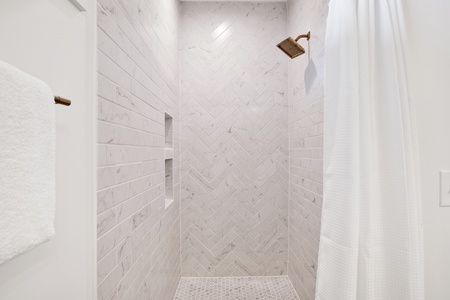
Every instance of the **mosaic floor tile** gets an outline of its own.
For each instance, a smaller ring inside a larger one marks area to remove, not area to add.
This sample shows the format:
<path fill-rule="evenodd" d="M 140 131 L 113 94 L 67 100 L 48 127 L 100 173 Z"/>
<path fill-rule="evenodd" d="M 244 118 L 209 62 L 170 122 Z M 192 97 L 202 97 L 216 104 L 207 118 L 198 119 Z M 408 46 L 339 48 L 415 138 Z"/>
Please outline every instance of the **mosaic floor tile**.
<path fill-rule="evenodd" d="M 176 294 L 174 300 L 299 300 L 287 276 L 279 276 L 275 277 L 222 277 L 200 278 L 182 278 Z"/>

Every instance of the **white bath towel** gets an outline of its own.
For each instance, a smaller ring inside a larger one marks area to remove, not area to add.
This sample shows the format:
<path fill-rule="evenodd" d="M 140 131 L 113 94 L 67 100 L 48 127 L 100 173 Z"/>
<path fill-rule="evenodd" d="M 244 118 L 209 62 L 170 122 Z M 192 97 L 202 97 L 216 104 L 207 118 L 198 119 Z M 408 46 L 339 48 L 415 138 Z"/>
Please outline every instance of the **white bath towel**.
<path fill-rule="evenodd" d="M 43 82 L 0 60 L 0 264 L 49 240 L 54 236 L 55 194 L 55 106 L 51 89 Z"/>

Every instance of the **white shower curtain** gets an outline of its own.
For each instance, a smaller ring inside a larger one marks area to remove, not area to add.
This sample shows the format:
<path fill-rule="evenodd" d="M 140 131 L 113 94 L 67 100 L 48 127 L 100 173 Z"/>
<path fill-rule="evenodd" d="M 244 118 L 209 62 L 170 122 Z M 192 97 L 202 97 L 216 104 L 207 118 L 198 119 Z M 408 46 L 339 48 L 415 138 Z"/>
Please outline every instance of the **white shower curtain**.
<path fill-rule="evenodd" d="M 423 281 L 422 223 L 416 140 L 414 126 L 414 110 L 408 94 L 405 60 L 405 33 L 401 0 L 330 0 L 325 49 L 325 135 L 324 158 L 324 198 L 316 293 L 316 300 L 389 300 L 424 299 Z"/>

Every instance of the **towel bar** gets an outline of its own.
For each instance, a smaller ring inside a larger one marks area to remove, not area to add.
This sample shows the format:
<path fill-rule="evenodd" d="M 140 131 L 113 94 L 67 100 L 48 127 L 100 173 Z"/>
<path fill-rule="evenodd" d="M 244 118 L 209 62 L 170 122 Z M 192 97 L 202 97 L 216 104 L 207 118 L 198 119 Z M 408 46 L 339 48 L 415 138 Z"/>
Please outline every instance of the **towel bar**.
<path fill-rule="evenodd" d="M 59 104 L 67 106 L 70 106 L 71 104 L 71 100 L 67 99 L 57 96 L 54 97 L 55 104 Z"/>

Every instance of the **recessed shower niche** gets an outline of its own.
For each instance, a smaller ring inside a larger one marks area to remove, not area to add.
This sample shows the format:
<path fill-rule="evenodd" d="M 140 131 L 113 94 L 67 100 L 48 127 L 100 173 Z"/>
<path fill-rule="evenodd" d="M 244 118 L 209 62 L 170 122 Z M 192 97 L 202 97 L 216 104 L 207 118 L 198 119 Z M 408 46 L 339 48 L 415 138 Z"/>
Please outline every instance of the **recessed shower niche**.
<path fill-rule="evenodd" d="M 168 208 L 173 201 L 173 159 L 165 159 L 165 208 Z"/>
<path fill-rule="evenodd" d="M 165 113 L 165 208 L 168 208 L 173 202 L 173 143 L 173 118 L 169 114 Z"/>
<path fill-rule="evenodd" d="M 169 114 L 165 113 L 165 148 L 168 149 L 166 148 L 172 149 L 173 147 L 173 118 Z"/>

